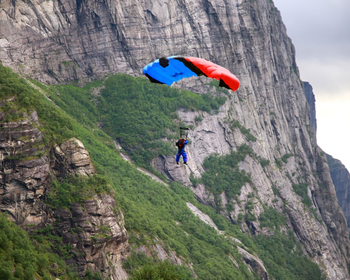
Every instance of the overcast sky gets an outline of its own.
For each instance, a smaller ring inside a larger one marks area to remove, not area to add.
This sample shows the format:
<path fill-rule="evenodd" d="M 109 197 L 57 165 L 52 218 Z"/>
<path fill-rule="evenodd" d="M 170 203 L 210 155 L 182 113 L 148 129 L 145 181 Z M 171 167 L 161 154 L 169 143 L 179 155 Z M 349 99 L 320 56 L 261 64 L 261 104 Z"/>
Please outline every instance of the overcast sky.
<path fill-rule="evenodd" d="M 318 145 L 327 153 L 340 160 L 350 172 L 350 0 L 273 0 L 276 7 L 280 10 L 283 21 L 287 29 L 287 33 L 296 48 L 296 59 L 302 81 L 308 81 L 312 86 L 316 99 L 317 137 Z"/>

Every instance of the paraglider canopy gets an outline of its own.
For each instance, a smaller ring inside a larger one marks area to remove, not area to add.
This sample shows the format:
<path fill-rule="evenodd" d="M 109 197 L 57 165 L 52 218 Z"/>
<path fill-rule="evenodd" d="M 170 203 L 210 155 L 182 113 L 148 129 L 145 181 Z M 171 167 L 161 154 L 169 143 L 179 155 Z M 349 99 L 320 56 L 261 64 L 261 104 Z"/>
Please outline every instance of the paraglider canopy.
<path fill-rule="evenodd" d="M 190 57 L 169 56 L 171 57 L 162 57 L 147 65 L 143 69 L 143 73 L 149 78 L 151 82 L 170 85 L 184 78 L 188 78 L 194 76 L 199 76 L 203 75 L 220 81 L 219 86 L 236 91 L 239 87 L 240 83 L 237 77 L 229 71 L 229 70 L 214 63 L 201 58 Z"/>

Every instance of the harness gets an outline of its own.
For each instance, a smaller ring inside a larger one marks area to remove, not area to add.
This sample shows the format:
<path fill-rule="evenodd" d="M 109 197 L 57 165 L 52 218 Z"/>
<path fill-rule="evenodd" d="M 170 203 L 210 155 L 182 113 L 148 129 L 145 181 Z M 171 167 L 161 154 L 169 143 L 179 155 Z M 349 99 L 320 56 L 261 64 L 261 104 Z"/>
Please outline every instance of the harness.
<path fill-rule="evenodd" d="M 178 148 L 180 152 L 184 147 L 185 140 L 184 139 L 180 139 L 180 141 L 179 139 L 177 143 L 176 141 L 176 145 Z"/>
<path fill-rule="evenodd" d="M 176 143 L 175 145 L 178 147 L 178 154 L 182 154 L 184 151 L 185 144 L 186 140 L 184 138 L 188 139 L 188 132 L 189 128 L 184 127 L 180 127 L 180 138 Z"/>

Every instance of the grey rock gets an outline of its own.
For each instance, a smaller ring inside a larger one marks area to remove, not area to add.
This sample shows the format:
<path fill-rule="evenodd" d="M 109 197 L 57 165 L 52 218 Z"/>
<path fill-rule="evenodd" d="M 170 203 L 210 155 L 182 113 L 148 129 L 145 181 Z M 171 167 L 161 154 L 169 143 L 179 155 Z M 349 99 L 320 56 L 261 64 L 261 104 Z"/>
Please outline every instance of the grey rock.
<path fill-rule="evenodd" d="M 9 218 L 18 224 L 24 226 L 28 224 L 35 225 L 41 224 L 45 222 L 47 216 L 44 211 L 43 196 L 50 181 L 50 171 L 49 157 L 45 148 L 42 144 L 42 135 L 38 128 L 39 127 L 37 113 L 34 111 L 30 114 L 23 113 L 23 116 L 19 120 L 11 122 L 5 121 L 6 113 L 0 119 L 0 125 L 1 129 L 0 138 L 0 210 L 9 213 Z M 11 106 L 11 102 L 16 98 L 11 97 L 6 100 L 2 100 L 0 104 L 0 108 L 5 105 Z"/>
<path fill-rule="evenodd" d="M 305 95 L 307 100 L 310 107 L 310 111 L 311 127 L 312 131 L 316 136 L 317 128 L 316 109 L 316 101 L 315 96 L 313 92 L 313 89 L 310 83 L 306 82 L 303 82 Z"/>
<path fill-rule="evenodd" d="M 217 231 L 219 232 L 219 231 L 216 225 L 208 215 L 200 211 L 197 207 L 192 204 L 188 202 L 187 201 L 187 205 L 189 209 L 193 212 L 195 216 L 199 217 L 202 221 L 212 227 Z"/>
<path fill-rule="evenodd" d="M 341 161 L 336 159 L 329 155 L 327 155 L 327 161 L 329 166 L 331 177 L 335 187 L 337 196 L 338 202 L 343 211 L 346 218 L 348 227 L 349 227 L 350 223 L 350 191 L 349 193 L 350 187 L 350 173 L 342 163 Z"/>
<path fill-rule="evenodd" d="M 244 260 L 248 267 L 249 269 L 249 267 L 253 270 L 259 275 L 260 279 L 262 279 L 266 280 L 270 279 L 268 275 L 267 271 L 263 263 L 260 259 L 253 255 L 249 253 L 241 247 L 237 246 L 238 250 L 238 251 L 242 256 Z"/>
<path fill-rule="evenodd" d="M 106 277 L 114 279 L 126 279 L 127 275 L 121 266 L 121 262 L 127 257 L 129 251 L 128 236 L 124 226 L 124 218 L 122 212 L 117 209 L 115 201 L 110 195 L 106 194 L 94 195 L 94 198 L 86 201 L 81 205 L 73 203 L 69 210 L 60 209 L 54 212 L 54 217 L 57 223 L 56 234 L 63 237 L 64 242 L 68 245 L 72 245 L 76 249 L 72 250 L 73 256 L 68 262 L 77 265 L 79 274 L 82 278 L 85 274 L 86 270 L 97 271 L 102 273 Z"/>
<path fill-rule="evenodd" d="M 183 184 L 184 185 L 190 185 L 190 182 L 189 178 L 190 172 L 187 166 L 182 164 L 182 162 L 177 165 L 175 161 L 175 155 L 173 156 L 163 156 L 161 155 L 152 160 L 151 164 L 171 181 L 177 181 Z"/>
<path fill-rule="evenodd" d="M 53 168 L 57 176 L 65 177 L 63 176 L 78 174 L 76 175 L 91 176 L 96 172 L 88 152 L 80 140 L 73 138 L 67 141 L 66 141 L 59 146 L 57 144 L 54 148 L 55 160 Z"/>

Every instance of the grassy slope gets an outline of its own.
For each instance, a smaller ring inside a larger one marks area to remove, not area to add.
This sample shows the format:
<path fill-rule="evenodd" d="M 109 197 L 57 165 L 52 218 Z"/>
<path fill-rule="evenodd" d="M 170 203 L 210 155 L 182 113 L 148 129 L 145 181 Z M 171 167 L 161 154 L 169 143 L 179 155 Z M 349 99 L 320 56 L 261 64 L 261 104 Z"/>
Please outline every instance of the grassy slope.
<path fill-rule="evenodd" d="M 105 88 L 97 96 L 91 93 L 93 87 L 101 86 L 101 81 L 83 88 L 64 86 L 47 88 L 38 84 L 50 94 L 55 103 L 68 113 L 70 117 L 47 101 L 44 97 L 21 82 L 21 86 L 29 89 L 19 91 L 9 90 L 7 95 L 17 95 L 18 106 L 26 109 L 35 108 L 38 112 L 40 120 L 49 143 L 59 142 L 69 137 L 74 136 L 81 140 L 89 152 L 98 171 L 114 188 L 117 202 L 125 214 L 126 227 L 130 235 L 130 243 L 135 244 L 153 244 L 159 238 L 170 248 L 175 251 L 189 263 L 193 264 L 194 270 L 200 279 L 254 279 L 242 262 L 237 250 L 230 240 L 221 235 L 195 217 L 187 207 L 185 202 L 191 202 L 212 218 L 226 234 L 240 239 L 251 252 L 258 252 L 263 259 L 268 270 L 276 279 L 320 279 L 320 271 L 317 267 L 301 255 L 301 250 L 292 251 L 296 241 L 290 236 L 277 235 L 273 238 L 263 237 L 252 239 L 242 233 L 237 225 L 233 225 L 216 213 L 214 209 L 199 204 L 194 198 L 192 192 L 183 186 L 174 183 L 167 187 L 152 180 L 138 171 L 134 166 L 120 158 L 112 142 L 116 137 L 123 143 L 138 164 L 149 168 L 147 160 L 156 154 L 172 154 L 173 147 L 159 145 L 156 139 L 160 136 L 170 139 L 175 138 L 177 125 L 173 120 L 179 107 L 192 110 L 200 109 L 209 111 L 217 109 L 222 100 L 214 99 L 209 96 L 200 97 L 189 92 L 172 89 L 162 86 L 150 84 L 143 79 L 132 78 L 126 75 L 111 76 L 104 84 Z M 240 264 L 238 269 L 229 258 L 230 254 Z M 96 126 L 103 119 L 104 128 L 109 135 Z M 182 273 L 182 279 L 188 279 L 188 273 Z M 7 81 L 0 80 L 3 86 Z"/>

